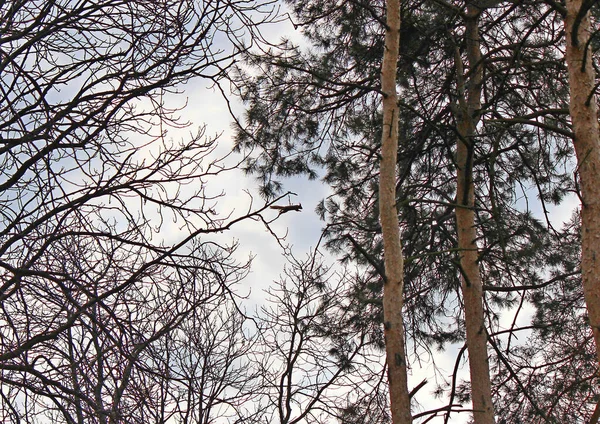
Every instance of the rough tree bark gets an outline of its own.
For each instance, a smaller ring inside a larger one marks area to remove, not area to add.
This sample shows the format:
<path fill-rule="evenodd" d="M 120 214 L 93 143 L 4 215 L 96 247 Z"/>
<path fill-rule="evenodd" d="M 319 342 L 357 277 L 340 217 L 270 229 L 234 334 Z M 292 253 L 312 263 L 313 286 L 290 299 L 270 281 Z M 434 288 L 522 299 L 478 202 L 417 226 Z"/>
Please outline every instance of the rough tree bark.
<path fill-rule="evenodd" d="M 400 2 L 396 0 L 388 0 L 386 4 L 387 22 L 385 40 L 385 47 L 381 75 L 383 98 L 383 123 L 379 191 L 379 205 L 384 247 L 386 281 L 384 285 L 383 301 L 384 315 L 384 328 L 392 420 L 394 424 L 407 424 L 411 422 L 410 399 L 407 383 L 407 364 L 405 354 L 405 342 L 402 312 L 403 306 L 403 258 L 398 217 L 396 205 L 396 159 L 398 147 L 398 102 L 396 88 L 396 76 L 400 37 Z"/>
<path fill-rule="evenodd" d="M 481 9 L 470 4 L 467 8 L 465 34 L 469 75 L 467 83 L 460 55 L 457 50 L 456 59 L 459 98 L 459 103 L 456 116 L 459 136 L 457 143 L 457 199 L 456 216 L 461 273 L 462 289 L 465 311 L 466 336 L 469 359 L 474 424 L 491 424 L 495 423 L 491 391 L 491 385 L 487 347 L 487 334 L 485 328 L 483 305 L 483 292 L 478 260 L 478 250 L 476 242 L 476 234 L 474 204 L 473 162 L 476 127 L 480 117 L 483 69 L 481 63 L 480 35 L 478 26 Z"/>
<path fill-rule="evenodd" d="M 595 74 L 592 62 L 592 53 L 588 43 L 591 30 L 589 10 L 594 1 L 584 0 L 566 0 L 567 13 L 565 18 L 566 40 L 566 59 L 568 68 L 570 91 L 570 111 L 574 133 L 574 143 L 578 164 L 577 168 L 580 184 L 580 193 L 582 205 L 581 213 L 582 225 L 581 231 L 582 245 L 581 269 L 585 299 L 587 306 L 590 324 L 592 328 L 599 362 L 600 362 L 600 186 L 600 135 L 597 99 L 593 93 L 595 82 Z"/>

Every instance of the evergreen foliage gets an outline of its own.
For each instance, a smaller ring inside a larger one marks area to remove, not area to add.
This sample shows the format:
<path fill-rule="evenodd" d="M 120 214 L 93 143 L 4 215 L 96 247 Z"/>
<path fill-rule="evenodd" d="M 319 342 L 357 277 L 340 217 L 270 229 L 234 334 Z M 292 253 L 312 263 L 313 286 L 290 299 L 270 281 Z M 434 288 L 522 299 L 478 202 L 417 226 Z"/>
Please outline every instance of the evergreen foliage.
<path fill-rule="evenodd" d="M 523 2 L 497 4 L 483 11 L 480 28 L 484 70 L 481 118 L 472 152 L 476 198 L 475 202 L 480 266 L 484 282 L 487 321 L 498 417 L 512 423 L 524 409 L 532 420 L 589 416 L 599 389 L 589 382 L 594 370 L 591 340 L 584 322 L 573 224 L 564 228 L 551 221 L 551 208 L 578 192 L 568 114 L 568 85 L 563 53 L 563 11 L 557 4 Z M 320 178 L 334 190 L 316 209 L 325 222 L 326 245 L 346 263 L 354 262 L 365 268 L 364 275 L 354 283 L 354 294 L 368 306 L 376 305 L 384 278 L 382 270 L 382 245 L 377 210 L 378 159 L 381 122 L 378 77 L 382 54 L 383 2 L 343 1 L 289 1 L 295 24 L 304 34 L 307 45 L 295 46 L 286 41 L 266 53 L 247 57 L 258 76 L 240 75 L 239 91 L 248 106 L 245 124 L 238 129 L 237 149 L 255 148 L 253 157 L 247 163 L 247 171 L 257 176 L 267 198 L 282 190 L 280 178 L 297 175 Z M 398 84 L 401 112 L 397 198 L 405 258 L 405 325 L 415 360 L 424 353 L 464 341 L 454 210 L 456 199 L 455 164 L 457 81 L 456 55 L 464 56 L 464 2 L 425 1 L 404 2 Z M 506 316 L 533 307 L 537 311 L 531 327 L 520 330 L 516 318 L 506 330 Z M 543 373 L 552 368 L 570 382 L 562 395 Z M 581 372 L 562 375 L 561 367 L 550 363 L 571 360 L 576 350 Z M 444 389 L 450 406 L 459 390 L 452 379 Z M 382 320 L 376 308 L 357 315 L 357 320 Z M 504 407 L 506 395 L 520 412 Z M 576 349 L 563 349 L 566 339 L 578 344 Z M 545 355 L 531 355 L 534 345 Z M 576 403 L 558 401 L 562 396 Z M 555 287 L 571 287 L 560 292 Z"/>

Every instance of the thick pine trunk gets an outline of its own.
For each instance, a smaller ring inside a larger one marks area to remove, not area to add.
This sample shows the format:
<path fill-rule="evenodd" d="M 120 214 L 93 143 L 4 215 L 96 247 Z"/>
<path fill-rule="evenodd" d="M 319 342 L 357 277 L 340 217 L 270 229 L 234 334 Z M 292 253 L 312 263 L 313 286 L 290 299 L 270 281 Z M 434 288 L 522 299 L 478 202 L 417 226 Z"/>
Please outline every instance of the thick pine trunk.
<path fill-rule="evenodd" d="M 582 241 L 582 254 L 581 265 L 584 294 L 596 346 L 597 355 L 600 363 L 600 134 L 598 118 L 598 107 L 596 97 L 592 95 L 595 82 L 595 74 L 592 64 L 591 52 L 587 45 L 590 35 L 590 23 L 589 14 L 585 13 L 582 20 L 577 18 L 582 6 L 583 0 L 566 0 L 567 14 L 565 21 L 566 37 L 566 59 L 568 68 L 570 91 L 570 111 L 574 132 L 574 145 L 577 157 L 582 205 L 581 213 L 582 225 L 581 231 Z M 578 21 L 577 36 L 573 37 L 574 24 Z"/>
<path fill-rule="evenodd" d="M 411 424 L 410 398 L 407 383 L 407 368 L 402 310 L 403 304 L 403 256 L 401 246 L 399 224 L 396 205 L 396 160 L 398 145 L 398 111 L 396 87 L 396 75 L 399 50 L 400 28 L 400 2 L 396 0 L 388 0 L 386 4 L 387 16 L 387 24 L 385 40 L 385 48 L 382 66 L 381 80 L 383 95 L 383 126 L 379 190 L 379 205 L 384 247 L 386 281 L 384 285 L 383 301 L 384 315 L 384 328 L 392 420 L 394 424 Z"/>
<path fill-rule="evenodd" d="M 487 334 L 485 328 L 482 284 L 478 262 L 478 250 L 476 242 L 476 236 L 474 204 L 473 161 L 476 126 L 479 120 L 482 74 L 478 23 L 479 9 L 469 5 L 467 9 L 466 32 L 465 34 L 470 75 L 469 82 L 465 83 L 460 55 L 457 55 L 457 69 L 460 99 L 459 110 L 457 116 L 459 139 L 457 143 L 457 202 L 456 215 L 461 272 L 462 289 L 465 311 L 466 336 L 469 359 L 474 424 L 491 424 L 495 423 L 491 391 L 491 385 L 487 347 Z"/>

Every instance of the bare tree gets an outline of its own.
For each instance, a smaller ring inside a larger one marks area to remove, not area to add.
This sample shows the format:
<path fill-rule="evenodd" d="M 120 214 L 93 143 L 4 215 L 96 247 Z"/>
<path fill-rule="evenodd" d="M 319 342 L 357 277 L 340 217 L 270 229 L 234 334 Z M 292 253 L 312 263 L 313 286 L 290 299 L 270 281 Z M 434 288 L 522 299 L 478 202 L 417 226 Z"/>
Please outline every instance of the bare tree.
<path fill-rule="evenodd" d="M 197 388 L 185 370 L 184 351 L 176 349 L 184 336 L 200 342 L 208 328 L 194 327 L 199 318 L 220 317 L 216 305 L 234 299 L 232 285 L 244 275 L 248 267 L 233 260 L 234 247 L 220 244 L 208 235 L 224 231 L 243 219 L 258 219 L 268 205 L 234 215 L 218 211 L 218 197 L 205 192 L 209 179 L 231 168 L 215 155 L 216 140 L 206 137 L 203 129 L 183 140 L 168 139 L 167 129 L 185 126 L 166 100 L 193 76 L 217 84 L 225 77 L 236 56 L 258 38 L 257 25 L 273 18 L 272 1 L 60 1 L 25 0 L 1 3 L 0 8 L 0 379 L 0 419 L 4 422 L 164 422 L 184 409 L 213 408 L 217 399 L 225 399 L 244 382 L 224 379 L 232 369 L 235 356 L 223 357 L 222 388 L 212 392 L 212 406 L 180 397 Z M 240 337 L 239 321 L 231 321 L 226 328 Z M 170 371 L 184 389 L 173 390 Z M 179 356 L 158 358 L 160 352 Z M 234 337 L 230 349 L 242 342 Z"/>
<path fill-rule="evenodd" d="M 217 302 L 203 304 L 201 308 L 196 308 L 177 330 L 170 333 L 148 353 L 148 363 L 161 372 L 153 376 L 150 396 L 145 413 L 151 418 L 145 422 L 163 422 L 169 420 L 180 423 L 211 423 L 218 418 L 224 421 L 234 423 L 251 423 L 257 420 L 252 407 L 256 396 L 260 375 L 253 359 L 253 354 L 257 346 L 257 335 L 252 324 L 238 308 L 235 301 L 220 298 Z"/>
<path fill-rule="evenodd" d="M 354 275 L 342 269 L 335 271 L 325 265 L 318 251 L 309 254 L 305 260 L 298 260 L 288 251 L 286 255 L 288 260 L 284 273 L 278 282 L 268 290 L 268 298 L 257 316 L 260 327 L 259 336 L 262 348 L 256 350 L 261 368 L 261 391 L 256 404 L 257 412 L 262 418 L 262 422 L 278 422 L 283 424 L 337 422 L 356 423 L 366 422 L 381 423 L 389 422 L 388 403 L 385 399 L 386 394 L 383 361 L 380 339 L 372 336 L 370 329 L 362 327 L 355 319 L 358 302 L 351 296 Z"/>

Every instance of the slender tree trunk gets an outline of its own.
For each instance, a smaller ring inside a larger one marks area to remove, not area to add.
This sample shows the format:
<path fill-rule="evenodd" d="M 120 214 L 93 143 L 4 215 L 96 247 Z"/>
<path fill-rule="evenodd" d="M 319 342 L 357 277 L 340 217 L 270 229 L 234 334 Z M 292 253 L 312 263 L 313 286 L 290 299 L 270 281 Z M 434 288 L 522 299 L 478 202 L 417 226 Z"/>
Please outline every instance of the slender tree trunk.
<path fill-rule="evenodd" d="M 383 123 L 379 189 L 379 204 L 384 246 L 386 280 L 384 286 L 383 300 L 384 316 L 384 328 L 392 420 L 394 424 L 409 424 L 411 420 L 410 399 L 407 383 L 407 364 L 405 354 L 405 344 L 402 312 L 403 306 L 403 257 L 401 245 L 399 224 L 396 205 L 396 160 L 398 148 L 398 104 L 396 88 L 397 63 L 399 54 L 400 26 L 400 0 L 388 0 L 386 4 L 387 14 L 387 23 L 384 54 L 381 75 L 381 80 L 383 95 Z"/>
<path fill-rule="evenodd" d="M 462 278 L 462 290 L 465 310 L 466 339 L 468 348 L 474 424 L 491 424 L 495 423 L 491 391 L 491 385 L 487 347 L 487 334 L 485 328 L 483 305 L 483 292 L 477 251 L 474 203 L 473 163 L 476 126 L 479 120 L 482 77 L 481 54 L 479 37 L 478 20 L 481 10 L 473 6 L 468 6 L 467 11 L 465 35 L 469 68 L 469 78 L 466 84 L 461 58 L 458 52 L 456 57 L 459 95 L 459 106 L 457 116 L 459 138 L 457 144 L 457 201 L 456 216 Z"/>
<path fill-rule="evenodd" d="M 591 50 L 587 44 L 590 36 L 590 22 L 588 9 L 581 12 L 583 3 L 591 6 L 592 2 L 579 0 L 566 0 L 567 12 L 565 21 L 566 39 L 566 59 L 568 68 L 570 91 L 570 111 L 574 132 L 574 145 L 577 157 L 582 207 L 581 213 L 582 225 L 581 231 L 582 243 L 582 254 L 581 265 L 584 294 L 596 346 L 597 355 L 600 363 L 600 161 L 600 134 L 598 118 L 598 107 L 596 97 L 592 94 L 595 82 L 595 74 L 592 64 Z M 573 36 L 574 29 L 577 34 Z"/>

